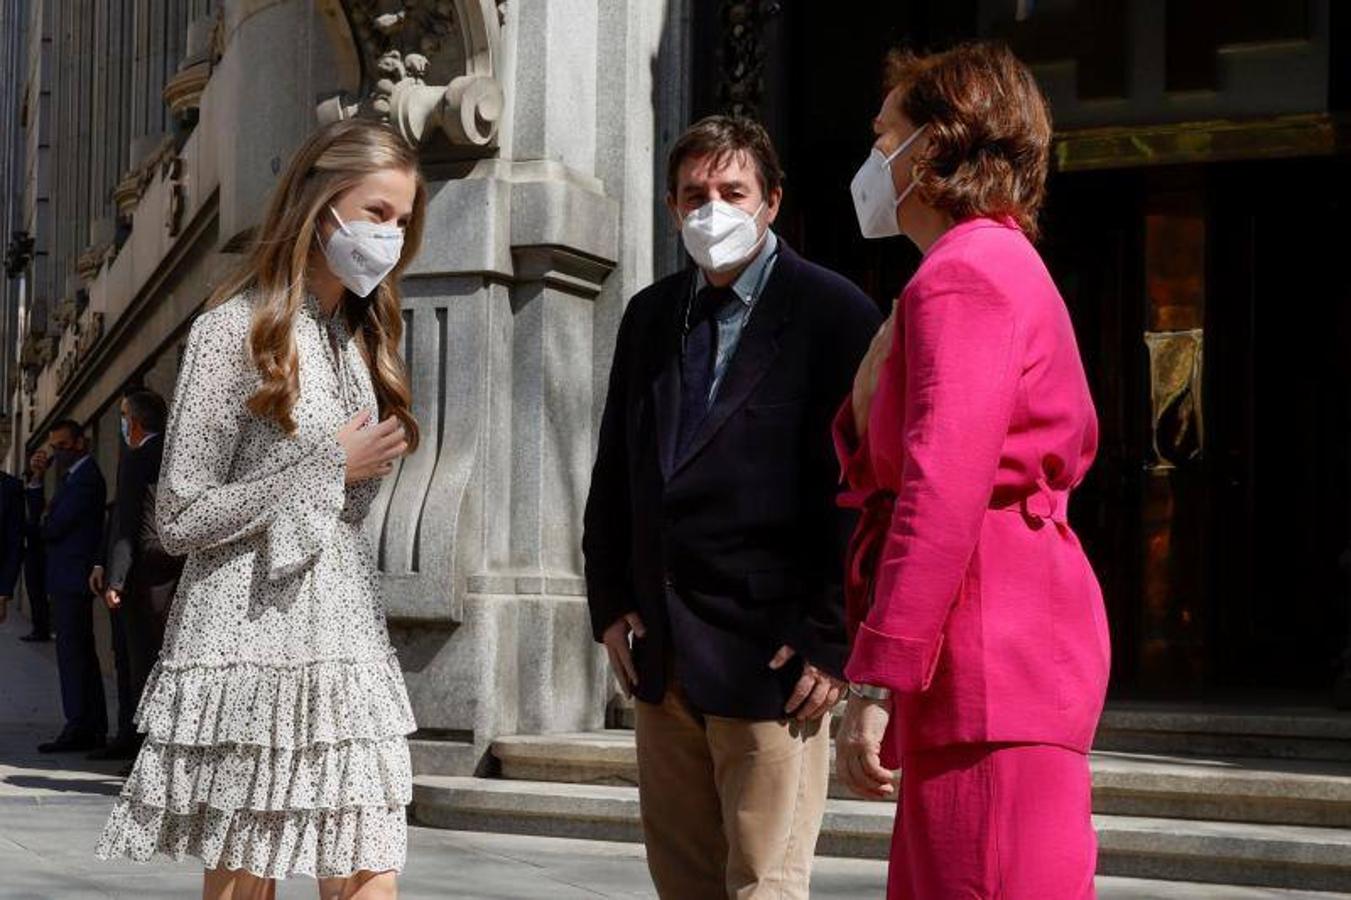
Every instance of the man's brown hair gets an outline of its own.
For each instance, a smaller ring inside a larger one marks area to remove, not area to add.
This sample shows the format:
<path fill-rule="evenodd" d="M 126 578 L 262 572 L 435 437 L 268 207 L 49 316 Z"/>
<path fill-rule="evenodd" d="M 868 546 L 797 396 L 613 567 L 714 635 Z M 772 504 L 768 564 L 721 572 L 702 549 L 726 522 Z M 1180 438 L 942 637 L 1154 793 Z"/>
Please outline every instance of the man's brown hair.
<path fill-rule="evenodd" d="M 901 109 L 916 127 L 926 125 L 927 146 L 915 157 L 914 170 L 918 194 L 930 205 L 946 212 L 959 221 L 976 216 L 1009 217 L 1031 238 L 1037 237 L 1037 215 L 1044 199 L 1052 132 L 1049 108 L 1029 69 L 1004 45 L 983 42 L 964 44 L 943 52 L 922 56 L 906 50 L 892 50 L 886 61 L 885 88 L 901 88 Z"/>
<path fill-rule="evenodd" d="M 687 158 L 711 155 L 714 169 L 721 168 L 732 156 L 747 153 L 755 163 L 762 192 L 766 198 L 782 185 L 784 175 L 779 159 L 768 134 L 760 123 L 747 117 L 715 115 L 704 118 L 688 128 L 679 138 L 670 152 L 668 163 L 668 192 L 674 197 L 677 191 L 679 167 Z"/>

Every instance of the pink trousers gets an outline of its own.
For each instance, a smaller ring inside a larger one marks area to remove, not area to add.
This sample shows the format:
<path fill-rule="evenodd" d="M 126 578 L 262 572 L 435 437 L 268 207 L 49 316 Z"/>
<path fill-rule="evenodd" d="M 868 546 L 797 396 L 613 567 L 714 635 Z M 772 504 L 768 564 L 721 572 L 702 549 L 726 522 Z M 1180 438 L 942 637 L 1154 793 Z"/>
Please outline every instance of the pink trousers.
<path fill-rule="evenodd" d="M 1098 842 L 1091 822 L 1091 778 L 1087 755 L 1063 748 L 1033 744 L 981 744 L 955 746 L 908 754 L 903 760 L 901 799 L 891 848 L 888 900 L 1082 900 L 1095 898 L 1094 875 Z"/>

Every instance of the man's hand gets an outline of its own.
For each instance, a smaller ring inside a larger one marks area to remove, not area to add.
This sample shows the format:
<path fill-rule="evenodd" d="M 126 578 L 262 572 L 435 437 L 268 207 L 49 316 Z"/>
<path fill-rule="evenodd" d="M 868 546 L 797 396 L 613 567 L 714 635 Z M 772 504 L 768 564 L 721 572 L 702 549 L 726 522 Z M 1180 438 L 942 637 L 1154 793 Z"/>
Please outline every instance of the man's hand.
<path fill-rule="evenodd" d="M 116 610 L 121 606 L 122 600 L 121 592 L 117 589 L 109 587 L 103 592 L 103 597 L 105 604 L 109 610 Z"/>
<path fill-rule="evenodd" d="M 645 637 L 645 628 L 641 619 L 637 613 L 628 613 L 609 626 L 601 637 L 609 657 L 612 669 L 626 697 L 632 697 L 634 688 L 639 683 L 630 648 L 630 633 L 639 638 Z"/>
<path fill-rule="evenodd" d="M 808 662 L 804 664 L 803 673 L 785 705 L 785 713 L 794 716 L 800 723 L 820 718 L 834 707 L 847 687 L 845 683 Z M 796 655 L 792 647 L 783 645 L 768 665 L 773 670 L 779 670 Z"/>
<path fill-rule="evenodd" d="M 847 787 L 860 796 L 875 799 L 887 799 L 895 795 L 897 773 L 883 767 L 880 761 L 881 743 L 890 719 L 890 701 L 869 700 L 850 694 L 843 720 L 836 738 L 836 771 Z"/>
<path fill-rule="evenodd" d="M 8 609 L 8 605 L 11 598 L 7 596 L 0 596 L 0 624 L 4 623 L 7 619 Z"/>
<path fill-rule="evenodd" d="M 95 565 L 91 571 L 88 578 L 88 584 L 92 594 L 99 595 L 103 595 L 105 587 L 104 576 L 104 567 L 100 565 Z"/>
<path fill-rule="evenodd" d="M 45 450 L 36 450 L 30 458 L 29 465 L 36 479 L 41 479 L 49 465 L 50 460 Z"/>

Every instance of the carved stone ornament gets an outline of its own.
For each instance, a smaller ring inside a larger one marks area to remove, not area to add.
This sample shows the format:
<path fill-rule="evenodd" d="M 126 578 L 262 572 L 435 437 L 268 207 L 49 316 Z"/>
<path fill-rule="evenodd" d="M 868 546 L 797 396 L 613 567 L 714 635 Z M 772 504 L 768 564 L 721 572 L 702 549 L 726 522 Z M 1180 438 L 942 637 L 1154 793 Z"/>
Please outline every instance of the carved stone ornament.
<path fill-rule="evenodd" d="M 171 134 L 146 136 L 133 141 L 132 154 L 133 165 L 114 189 L 112 195 L 122 218 L 129 218 L 155 175 L 157 167 L 176 157 L 177 150 L 175 138 Z"/>
<path fill-rule="evenodd" d="M 189 112 L 198 108 L 202 94 L 210 78 L 212 65 L 207 61 L 202 61 L 180 69 L 167 80 L 162 95 L 172 114 L 178 117 L 186 116 Z"/>
<path fill-rule="evenodd" d="M 55 340 L 45 334 L 29 333 L 24 337 L 20 350 L 20 366 L 27 372 L 35 373 L 50 363 L 55 355 Z"/>
<path fill-rule="evenodd" d="M 719 63 L 717 98 L 720 106 L 731 114 L 758 117 L 764 97 L 764 73 L 766 54 L 762 33 L 766 20 L 781 13 L 781 4 L 770 0 L 723 0 L 720 10 L 722 40 L 718 55 Z"/>
<path fill-rule="evenodd" d="M 102 312 L 91 312 L 86 318 L 84 325 L 80 330 L 76 344 L 76 355 L 78 360 L 84 360 L 98 343 L 103 335 L 104 316 Z"/>
<path fill-rule="evenodd" d="M 168 183 L 168 187 L 165 212 L 165 227 L 168 237 L 176 237 L 181 233 L 183 214 L 187 204 L 184 177 L 184 162 L 181 156 L 172 156 L 161 162 L 161 175 Z"/>
<path fill-rule="evenodd" d="M 94 281 L 103 268 L 115 258 L 117 251 L 115 239 L 116 235 L 116 225 L 111 218 L 97 218 L 90 223 L 88 246 L 81 252 L 76 261 L 76 272 L 81 283 L 87 285 Z"/>
<path fill-rule="evenodd" d="M 364 87 L 361 98 L 339 95 L 322 102 L 317 109 L 321 123 L 366 115 L 390 122 L 411 145 L 422 146 L 439 133 L 451 147 L 474 154 L 486 153 L 494 146 L 505 100 L 493 69 L 498 55 L 499 30 L 504 10 L 492 0 L 344 0 L 344 6 L 362 61 Z"/>
<path fill-rule="evenodd" d="M 100 271 L 106 258 L 107 247 L 101 246 L 90 246 L 79 255 L 76 261 L 76 271 L 82 281 L 87 283 L 93 281 Z"/>
<path fill-rule="evenodd" d="M 56 304 L 52 316 L 52 321 L 61 330 L 73 327 L 77 321 L 78 309 L 76 300 L 72 298 L 66 298 Z"/>
<path fill-rule="evenodd" d="M 185 55 L 176 72 L 166 81 L 162 95 L 172 114 L 181 119 L 187 119 L 193 111 L 199 108 L 201 97 L 210 78 L 215 61 L 219 58 L 216 51 L 223 17 L 219 13 L 195 19 L 188 25 Z"/>
<path fill-rule="evenodd" d="M 78 357 L 73 350 L 67 352 L 60 360 L 56 369 L 56 379 L 58 392 L 65 390 L 78 368 Z"/>

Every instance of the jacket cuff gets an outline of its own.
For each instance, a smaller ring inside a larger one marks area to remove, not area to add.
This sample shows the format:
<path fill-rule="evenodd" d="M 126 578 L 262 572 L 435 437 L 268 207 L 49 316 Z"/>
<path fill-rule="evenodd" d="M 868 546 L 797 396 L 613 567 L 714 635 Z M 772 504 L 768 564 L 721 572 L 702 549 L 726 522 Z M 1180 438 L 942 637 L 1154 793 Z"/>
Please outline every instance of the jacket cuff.
<path fill-rule="evenodd" d="M 789 646 L 797 656 L 836 678 L 843 679 L 845 664 L 848 657 L 848 648 L 842 631 L 837 635 L 831 634 L 817 623 L 810 620 L 805 620 L 781 629 L 775 639 L 776 644 Z"/>
<path fill-rule="evenodd" d="M 588 584 L 588 607 L 594 640 L 599 643 L 603 641 L 604 632 L 624 615 L 630 612 L 636 612 L 636 608 L 631 604 L 626 606 L 612 601 L 621 595 L 618 590 L 609 590 L 594 584 Z"/>
<path fill-rule="evenodd" d="M 934 640 L 922 640 L 891 635 L 875 630 L 865 622 L 859 626 L 846 672 L 849 681 L 885 687 L 899 693 L 918 693 L 927 690 L 931 684 L 937 667 L 944 641 L 941 632 Z"/>
<path fill-rule="evenodd" d="M 840 481 L 852 488 L 862 487 L 870 470 L 870 462 L 867 442 L 859 438 L 855 425 L 852 404 L 852 393 L 845 398 L 832 423 L 832 432 L 836 454 L 840 467 Z"/>

